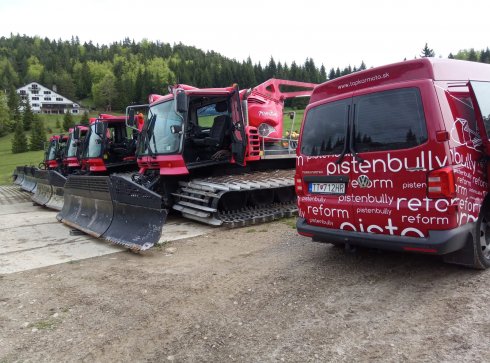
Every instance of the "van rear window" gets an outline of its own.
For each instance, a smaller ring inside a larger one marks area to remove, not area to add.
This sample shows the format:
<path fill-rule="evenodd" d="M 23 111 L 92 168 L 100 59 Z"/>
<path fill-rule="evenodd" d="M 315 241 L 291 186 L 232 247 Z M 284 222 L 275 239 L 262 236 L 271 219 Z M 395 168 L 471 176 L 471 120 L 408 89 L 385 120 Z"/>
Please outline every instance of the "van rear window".
<path fill-rule="evenodd" d="M 363 152 L 400 149 L 410 148 L 425 143 L 427 138 L 426 124 L 420 94 L 418 88 L 406 88 L 381 92 L 355 97 L 353 102 L 356 106 L 354 124 L 355 148 L 357 152 Z"/>
<path fill-rule="evenodd" d="M 346 135 L 346 128 L 348 117 L 348 108 L 352 101 L 350 97 L 349 99 L 337 101 L 319 106 L 310 110 L 307 115 L 303 131 L 301 146 L 301 153 L 304 155 L 313 156 L 337 154 L 341 153 L 343 149 Z"/>
<path fill-rule="evenodd" d="M 403 149 L 410 148 L 425 143 L 427 139 L 426 123 L 419 90 L 415 88 L 403 88 L 359 96 L 329 103 L 310 109 L 306 117 L 303 132 L 301 146 L 301 154 L 311 156 L 340 154 L 344 147 L 348 120 L 353 126 L 352 135 L 356 152 L 362 152 Z M 349 117 L 355 119 L 350 122 Z"/>

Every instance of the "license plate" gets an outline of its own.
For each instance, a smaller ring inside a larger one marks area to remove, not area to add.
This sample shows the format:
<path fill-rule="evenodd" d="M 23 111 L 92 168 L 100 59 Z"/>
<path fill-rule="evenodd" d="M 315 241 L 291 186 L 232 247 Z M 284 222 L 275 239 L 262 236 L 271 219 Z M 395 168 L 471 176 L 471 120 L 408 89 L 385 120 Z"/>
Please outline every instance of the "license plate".
<path fill-rule="evenodd" d="M 326 194 L 345 194 L 345 183 L 310 183 L 309 188 L 309 192 L 311 193 Z"/>

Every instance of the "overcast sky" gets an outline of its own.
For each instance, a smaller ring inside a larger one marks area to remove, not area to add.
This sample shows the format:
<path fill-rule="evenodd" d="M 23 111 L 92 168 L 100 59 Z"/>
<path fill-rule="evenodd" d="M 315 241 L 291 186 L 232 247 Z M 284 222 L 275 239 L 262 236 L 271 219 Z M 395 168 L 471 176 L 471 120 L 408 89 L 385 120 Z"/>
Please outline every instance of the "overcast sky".
<path fill-rule="evenodd" d="M 280 1 L 200 0 L 167 1 L 89 0 L 78 1 L 60 0 L 0 0 L 0 36 L 8 37 L 10 33 L 67 40 L 76 35 L 83 42 L 91 41 L 95 44 L 108 44 L 128 37 L 137 41 L 145 39 L 173 44 L 180 42 L 206 50 L 213 50 L 227 57 L 242 60 L 250 56 L 254 62 L 267 63 L 272 55 L 276 61 L 303 63 L 307 57 L 313 58 L 317 66 L 324 64 L 327 70 L 333 67 L 357 66 L 363 61 L 369 66 L 377 66 L 419 56 L 426 42 L 440 56 L 447 57 L 449 53 L 468 48 L 483 49 L 490 45 L 489 31 L 490 5 L 489 0 L 411 0 L 407 1 L 387 0 L 362 0 L 332 1 L 284 0 Z"/>

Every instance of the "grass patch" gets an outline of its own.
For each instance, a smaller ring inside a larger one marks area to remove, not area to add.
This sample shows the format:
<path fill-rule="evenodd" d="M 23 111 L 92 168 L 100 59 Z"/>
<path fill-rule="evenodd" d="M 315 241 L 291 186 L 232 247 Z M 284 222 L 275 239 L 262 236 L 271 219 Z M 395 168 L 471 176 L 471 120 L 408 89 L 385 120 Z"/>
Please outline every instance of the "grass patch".
<path fill-rule="evenodd" d="M 35 323 L 29 325 L 30 328 L 35 328 L 39 330 L 53 330 L 60 322 L 59 320 L 51 319 L 47 319 L 45 320 L 41 320 Z"/>
<path fill-rule="evenodd" d="M 247 233 L 252 233 L 256 232 L 256 229 L 252 228 L 245 231 Z"/>
<path fill-rule="evenodd" d="M 284 219 L 280 220 L 285 224 L 289 226 L 293 229 L 296 229 L 296 217 L 293 217 Z"/>

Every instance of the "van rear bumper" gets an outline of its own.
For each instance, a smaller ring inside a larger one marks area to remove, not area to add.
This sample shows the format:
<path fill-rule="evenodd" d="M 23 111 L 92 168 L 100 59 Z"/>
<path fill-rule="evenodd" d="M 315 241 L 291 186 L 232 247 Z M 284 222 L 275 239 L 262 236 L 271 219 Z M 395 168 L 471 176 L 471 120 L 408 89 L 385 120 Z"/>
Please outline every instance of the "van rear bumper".
<path fill-rule="evenodd" d="M 356 232 L 308 225 L 304 218 L 298 218 L 296 226 L 298 233 L 311 237 L 313 241 L 327 243 L 347 243 L 353 245 L 388 250 L 422 252 L 437 255 L 444 255 L 462 249 L 470 236 L 471 238 L 474 223 L 469 223 L 453 229 L 447 230 L 437 230 L 429 231 L 429 237 L 425 238 L 421 238 Z"/>

